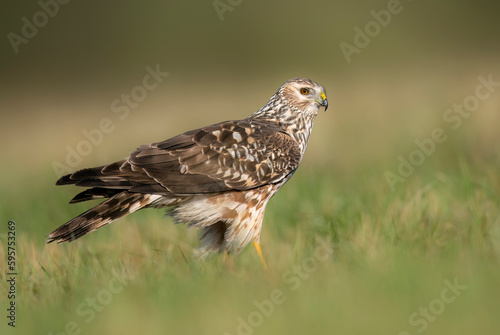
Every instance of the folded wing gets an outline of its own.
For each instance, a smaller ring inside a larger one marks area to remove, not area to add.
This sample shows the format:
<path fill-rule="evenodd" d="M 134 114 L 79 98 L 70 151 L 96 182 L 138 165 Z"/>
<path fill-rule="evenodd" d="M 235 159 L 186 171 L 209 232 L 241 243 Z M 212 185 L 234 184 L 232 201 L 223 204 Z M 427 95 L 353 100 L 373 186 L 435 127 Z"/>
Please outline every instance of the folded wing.
<path fill-rule="evenodd" d="M 155 194 L 175 194 L 182 195 L 221 192 L 231 190 L 247 190 L 271 183 L 278 183 L 295 171 L 300 162 L 300 149 L 290 136 L 271 126 L 243 120 L 222 122 L 211 126 L 187 132 L 162 142 L 141 146 L 126 159 L 104 166 L 88 169 L 84 169 L 63 177 L 56 184 L 70 184 L 91 188 L 77 195 L 71 202 L 82 201 L 97 198 L 109 197 L 121 191 Z"/>

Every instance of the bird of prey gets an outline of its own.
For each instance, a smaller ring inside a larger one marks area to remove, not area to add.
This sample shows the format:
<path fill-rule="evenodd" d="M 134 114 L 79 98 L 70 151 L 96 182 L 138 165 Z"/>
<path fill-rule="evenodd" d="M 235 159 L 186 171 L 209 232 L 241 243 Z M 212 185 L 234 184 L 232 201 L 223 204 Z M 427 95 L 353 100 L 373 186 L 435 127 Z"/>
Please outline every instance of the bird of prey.
<path fill-rule="evenodd" d="M 235 121 L 226 121 L 184 133 L 161 142 L 140 146 L 125 159 L 103 166 L 83 169 L 61 177 L 55 185 L 73 185 L 88 188 L 71 199 L 70 204 L 100 198 L 108 199 L 64 224 L 48 235 L 47 242 L 71 242 L 120 218 L 143 208 L 172 208 L 168 213 L 178 222 L 200 230 L 200 253 L 220 252 L 237 253 L 252 240 L 262 263 L 266 266 L 259 243 L 264 211 L 269 200 L 291 177 L 298 167 L 305 152 L 315 119 L 321 107 L 327 110 L 328 104 L 323 87 L 307 78 L 294 78 L 285 82 L 262 108 L 247 118 Z"/>

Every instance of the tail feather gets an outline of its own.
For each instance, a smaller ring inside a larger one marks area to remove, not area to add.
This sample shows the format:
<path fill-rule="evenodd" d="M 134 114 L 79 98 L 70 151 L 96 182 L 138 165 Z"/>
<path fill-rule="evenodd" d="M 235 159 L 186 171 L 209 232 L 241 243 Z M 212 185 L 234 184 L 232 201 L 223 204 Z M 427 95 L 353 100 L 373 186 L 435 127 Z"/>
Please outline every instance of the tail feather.
<path fill-rule="evenodd" d="M 82 169 L 70 174 L 65 175 L 60 178 L 57 180 L 56 185 L 67 185 L 74 184 L 79 181 L 81 180 L 88 179 L 92 178 L 93 179 L 97 178 L 103 175 L 102 171 L 105 166 L 98 166 L 100 167 L 88 168 Z"/>
<path fill-rule="evenodd" d="M 146 184 L 150 184 L 153 180 L 141 169 L 136 169 L 126 160 L 121 160 L 108 165 L 91 168 L 82 169 L 70 174 L 61 177 L 56 183 L 56 185 L 66 185 L 75 184 L 76 186 L 91 187 L 102 187 L 120 189 L 125 190 L 137 185 Z"/>
<path fill-rule="evenodd" d="M 119 218 L 134 212 L 148 205 L 160 196 L 157 195 L 134 193 L 123 191 L 113 196 L 109 199 L 94 207 L 71 220 L 61 226 L 48 235 L 47 244 L 56 241 L 60 243 L 73 241 L 114 221 Z"/>
<path fill-rule="evenodd" d="M 96 187 L 92 187 L 94 188 L 87 189 L 77 194 L 70 202 L 70 204 L 75 203 L 91 200 L 105 198 L 109 198 L 121 192 L 123 192 L 123 190 L 108 189 L 104 188 Z"/>

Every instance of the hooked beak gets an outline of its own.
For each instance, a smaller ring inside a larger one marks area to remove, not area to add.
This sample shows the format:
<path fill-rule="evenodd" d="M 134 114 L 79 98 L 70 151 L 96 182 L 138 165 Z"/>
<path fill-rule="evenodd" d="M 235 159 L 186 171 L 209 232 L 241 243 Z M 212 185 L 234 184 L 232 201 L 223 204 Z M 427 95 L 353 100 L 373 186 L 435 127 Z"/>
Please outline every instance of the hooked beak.
<path fill-rule="evenodd" d="M 318 101 L 320 105 L 324 107 L 326 112 L 328 106 L 328 102 L 326 96 L 322 91 L 321 94 L 320 93 L 322 100 L 320 101 Z"/>

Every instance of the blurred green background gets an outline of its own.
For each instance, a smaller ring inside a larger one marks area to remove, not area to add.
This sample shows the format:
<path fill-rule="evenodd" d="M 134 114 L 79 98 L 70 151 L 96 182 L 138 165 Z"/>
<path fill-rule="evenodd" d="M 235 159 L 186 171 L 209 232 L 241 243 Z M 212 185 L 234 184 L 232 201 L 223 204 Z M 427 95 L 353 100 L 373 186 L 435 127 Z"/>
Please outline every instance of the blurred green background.
<path fill-rule="evenodd" d="M 85 160 L 85 165 L 123 157 L 137 145 L 161 140 L 185 130 L 222 120 L 242 118 L 256 111 L 283 82 L 292 77 L 305 76 L 319 82 L 327 89 L 331 110 L 319 118 L 309 153 L 325 163 L 334 160 L 340 166 L 363 166 L 378 162 L 397 163 L 396 156 L 412 146 L 414 138 L 425 136 L 440 123 L 444 111 L 473 92 L 479 75 L 498 74 L 500 69 L 498 35 L 500 4 L 486 1 L 404 1 L 399 4 L 402 9 L 380 33 L 348 63 L 339 45 L 343 42 L 354 45 L 355 29 L 374 20 L 370 12 L 387 9 L 388 1 L 327 2 L 313 1 L 308 3 L 243 1 L 224 13 L 222 22 L 211 1 L 119 2 L 70 2 L 58 7 L 58 12 L 25 44 L 19 44 L 17 55 L 7 35 L 12 33 L 22 36 L 23 16 L 31 22 L 41 7 L 37 2 L 2 2 L 0 27 L 4 37 L 1 47 L 1 137 L 10 144 L 4 151 L 4 168 L 8 171 L 39 171 L 64 158 L 66 144 L 74 147 L 82 137 L 81 131 L 94 129 L 102 118 L 117 119 L 110 106 L 113 101 L 142 83 L 146 66 L 158 67 L 171 75 L 159 86 L 153 90 L 125 120 L 116 123 L 116 129 Z M 493 95 L 459 131 L 470 131 L 467 145 L 474 146 L 473 151 L 497 156 L 496 146 L 489 145 L 499 139 L 498 95 Z"/>
<path fill-rule="evenodd" d="M 252 300 L 268 299 L 273 288 L 283 287 L 282 274 L 314 253 L 318 236 L 331 236 L 336 253 L 318 269 L 296 294 L 286 291 L 288 300 L 253 333 L 328 333 L 415 334 L 420 328 L 408 323 L 408 317 L 438 297 L 446 280 L 457 278 L 469 288 L 424 330 L 428 334 L 494 333 L 498 327 L 500 234 L 500 92 L 498 88 L 455 130 L 442 119 L 445 111 L 475 93 L 479 76 L 500 82 L 500 3 L 489 1 L 400 1 L 400 12 L 348 62 L 339 45 L 343 42 L 354 45 L 355 29 L 375 20 L 370 12 L 386 10 L 390 1 L 218 1 L 228 10 L 219 15 L 212 1 L 70 1 L 55 8 L 54 1 L 6 2 L 0 3 L 0 100 L 2 152 L 0 254 L 4 263 L 7 220 L 17 221 L 20 256 L 18 328 L 11 333 L 60 333 L 71 319 L 79 322 L 83 333 L 236 333 L 238 316 L 246 317 L 253 309 Z M 196 247 L 196 235 L 161 218 L 161 213 L 138 213 L 113 227 L 66 246 L 44 246 L 44 235 L 87 208 L 90 204 L 66 205 L 76 189 L 55 187 L 54 162 L 65 164 L 68 150 L 74 150 L 103 119 L 110 119 L 114 127 L 70 169 L 99 165 L 123 158 L 141 144 L 164 140 L 181 132 L 224 120 L 244 118 L 259 109 L 285 80 L 300 76 L 311 78 L 326 87 L 330 108 L 318 116 L 305 159 L 296 175 L 268 206 L 263 233 L 263 248 L 272 270 L 264 275 L 251 247 L 235 258 L 237 271 L 227 271 L 215 258 L 206 263 L 185 263 L 184 254 Z M 111 269 L 128 273 L 135 280 L 88 326 L 74 310 L 113 278 Z M 414 173 L 391 190 L 383 174 L 397 171 L 400 155 L 406 158 L 417 148 L 414 141 L 429 138 L 435 128 L 443 128 L 447 137 Z M 111 104 L 142 84 L 148 66 L 170 74 L 121 120 Z M 25 21 L 43 20 L 42 6 L 56 13 L 14 50 L 12 33 L 22 37 Z M 2 276 L 2 311 L 7 288 Z"/>

